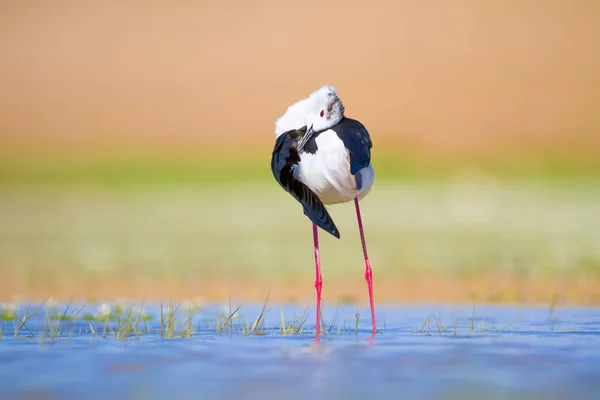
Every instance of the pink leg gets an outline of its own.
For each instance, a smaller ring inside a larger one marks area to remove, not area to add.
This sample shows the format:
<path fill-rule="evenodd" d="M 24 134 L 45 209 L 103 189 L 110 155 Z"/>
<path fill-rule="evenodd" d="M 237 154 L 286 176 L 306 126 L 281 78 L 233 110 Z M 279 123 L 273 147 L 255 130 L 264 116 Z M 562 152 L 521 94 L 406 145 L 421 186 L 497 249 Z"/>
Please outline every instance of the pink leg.
<path fill-rule="evenodd" d="M 366 270 L 365 271 L 365 278 L 368 284 L 369 295 L 370 299 L 370 304 L 372 319 L 373 333 L 376 333 L 376 322 L 374 304 L 373 288 L 372 279 L 372 271 L 368 257 L 362 222 L 358 198 L 354 199 L 359 229 L 365 261 Z"/>
<path fill-rule="evenodd" d="M 316 269 L 316 275 L 315 286 L 317 294 L 317 303 L 316 332 L 317 337 L 320 335 L 321 319 L 321 300 L 322 282 L 322 278 L 321 274 L 319 253 L 318 238 L 318 228 L 316 224 L 313 224 L 314 248 L 315 261 Z"/>

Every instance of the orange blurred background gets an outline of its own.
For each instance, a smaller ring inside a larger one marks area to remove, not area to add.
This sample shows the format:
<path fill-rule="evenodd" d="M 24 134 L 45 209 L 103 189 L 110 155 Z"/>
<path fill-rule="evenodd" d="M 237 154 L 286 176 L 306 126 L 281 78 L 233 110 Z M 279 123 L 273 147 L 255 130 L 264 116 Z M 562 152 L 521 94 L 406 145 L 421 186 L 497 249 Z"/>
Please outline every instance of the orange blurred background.
<path fill-rule="evenodd" d="M 3 2 L 0 20 L 0 144 L 4 150 L 35 148 L 56 151 L 78 149 L 96 150 L 110 147 L 194 149 L 199 150 L 210 142 L 222 144 L 233 141 L 242 148 L 272 146 L 275 119 L 291 104 L 323 84 L 334 84 L 346 104 L 347 114 L 364 122 L 378 143 L 388 140 L 406 146 L 446 153 L 491 152 L 522 148 L 596 152 L 600 150 L 600 3 L 593 1 L 380 1 L 370 3 L 355 1 L 162 2 L 158 1 L 50 2 L 45 1 Z"/>

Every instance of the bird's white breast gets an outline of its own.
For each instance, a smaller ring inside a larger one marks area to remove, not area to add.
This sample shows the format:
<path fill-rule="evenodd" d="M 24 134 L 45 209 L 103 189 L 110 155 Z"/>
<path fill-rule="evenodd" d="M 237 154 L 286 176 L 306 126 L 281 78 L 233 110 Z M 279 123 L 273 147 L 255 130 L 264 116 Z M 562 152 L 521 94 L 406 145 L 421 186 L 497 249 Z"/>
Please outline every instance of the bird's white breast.
<path fill-rule="evenodd" d="M 349 153 L 344 144 L 334 131 L 328 130 L 321 133 L 315 138 L 318 150 L 313 154 L 305 152 L 301 153 L 301 160 L 294 173 L 296 177 L 318 195 L 324 204 L 333 204 L 351 201 L 357 197 L 361 199 L 370 191 L 374 180 L 374 172 L 371 164 L 355 174 L 359 176 L 360 187 L 357 187 L 357 178 L 350 173 L 350 158 Z"/>

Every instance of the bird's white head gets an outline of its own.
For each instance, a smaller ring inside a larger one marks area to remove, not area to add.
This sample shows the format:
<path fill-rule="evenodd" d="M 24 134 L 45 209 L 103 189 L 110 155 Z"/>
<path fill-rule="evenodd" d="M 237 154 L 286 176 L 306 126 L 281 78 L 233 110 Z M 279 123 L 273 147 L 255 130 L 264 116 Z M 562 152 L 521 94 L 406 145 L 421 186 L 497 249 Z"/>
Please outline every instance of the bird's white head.
<path fill-rule="evenodd" d="M 276 137 L 290 130 L 305 127 L 310 131 L 314 133 L 326 130 L 334 126 L 340 122 L 344 116 L 344 106 L 335 89 L 331 86 L 324 86 L 310 94 L 310 96 L 289 106 L 285 114 L 276 121 Z"/>
<path fill-rule="evenodd" d="M 332 127 L 340 122 L 344 115 L 344 106 L 335 89 L 330 86 L 323 86 L 309 96 L 306 109 L 306 122 L 307 128 L 311 128 L 316 132 L 323 131 Z"/>

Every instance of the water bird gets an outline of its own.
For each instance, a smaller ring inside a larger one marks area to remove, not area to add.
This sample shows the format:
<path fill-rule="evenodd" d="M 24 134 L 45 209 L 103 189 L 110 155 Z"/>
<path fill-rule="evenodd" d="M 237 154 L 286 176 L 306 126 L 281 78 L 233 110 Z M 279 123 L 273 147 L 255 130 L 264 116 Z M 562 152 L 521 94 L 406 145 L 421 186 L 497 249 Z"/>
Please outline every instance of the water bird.
<path fill-rule="evenodd" d="M 304 213 L 313 223 L 314 252 L 316 275 L 315 284 L 317 299 L 317 313 L 316 334 L 320 334 L 322 280 L 319 254 L 318 227 L 339 239 L 341 235 L 325 206 L 354 201 L 365 264 L 365 278 L 367 282 L 369 294 L 373 333 L 376 333 L 376 323 L 373 292 L 372 271 L 368 256 L 359 203 L 371 190 L 374 180 L 374 172 L 371 162 L 372 141 L 367 130 L 359 121 L 345 117 L 345 107 L 333 86 L 326 85 L 313 92 L 306 98 L 296 102 L 289 106 L 284 114 L 275 123 L 276 140 L 271 161 L 272 173 L 279 184 L 302 205 Z"/>

